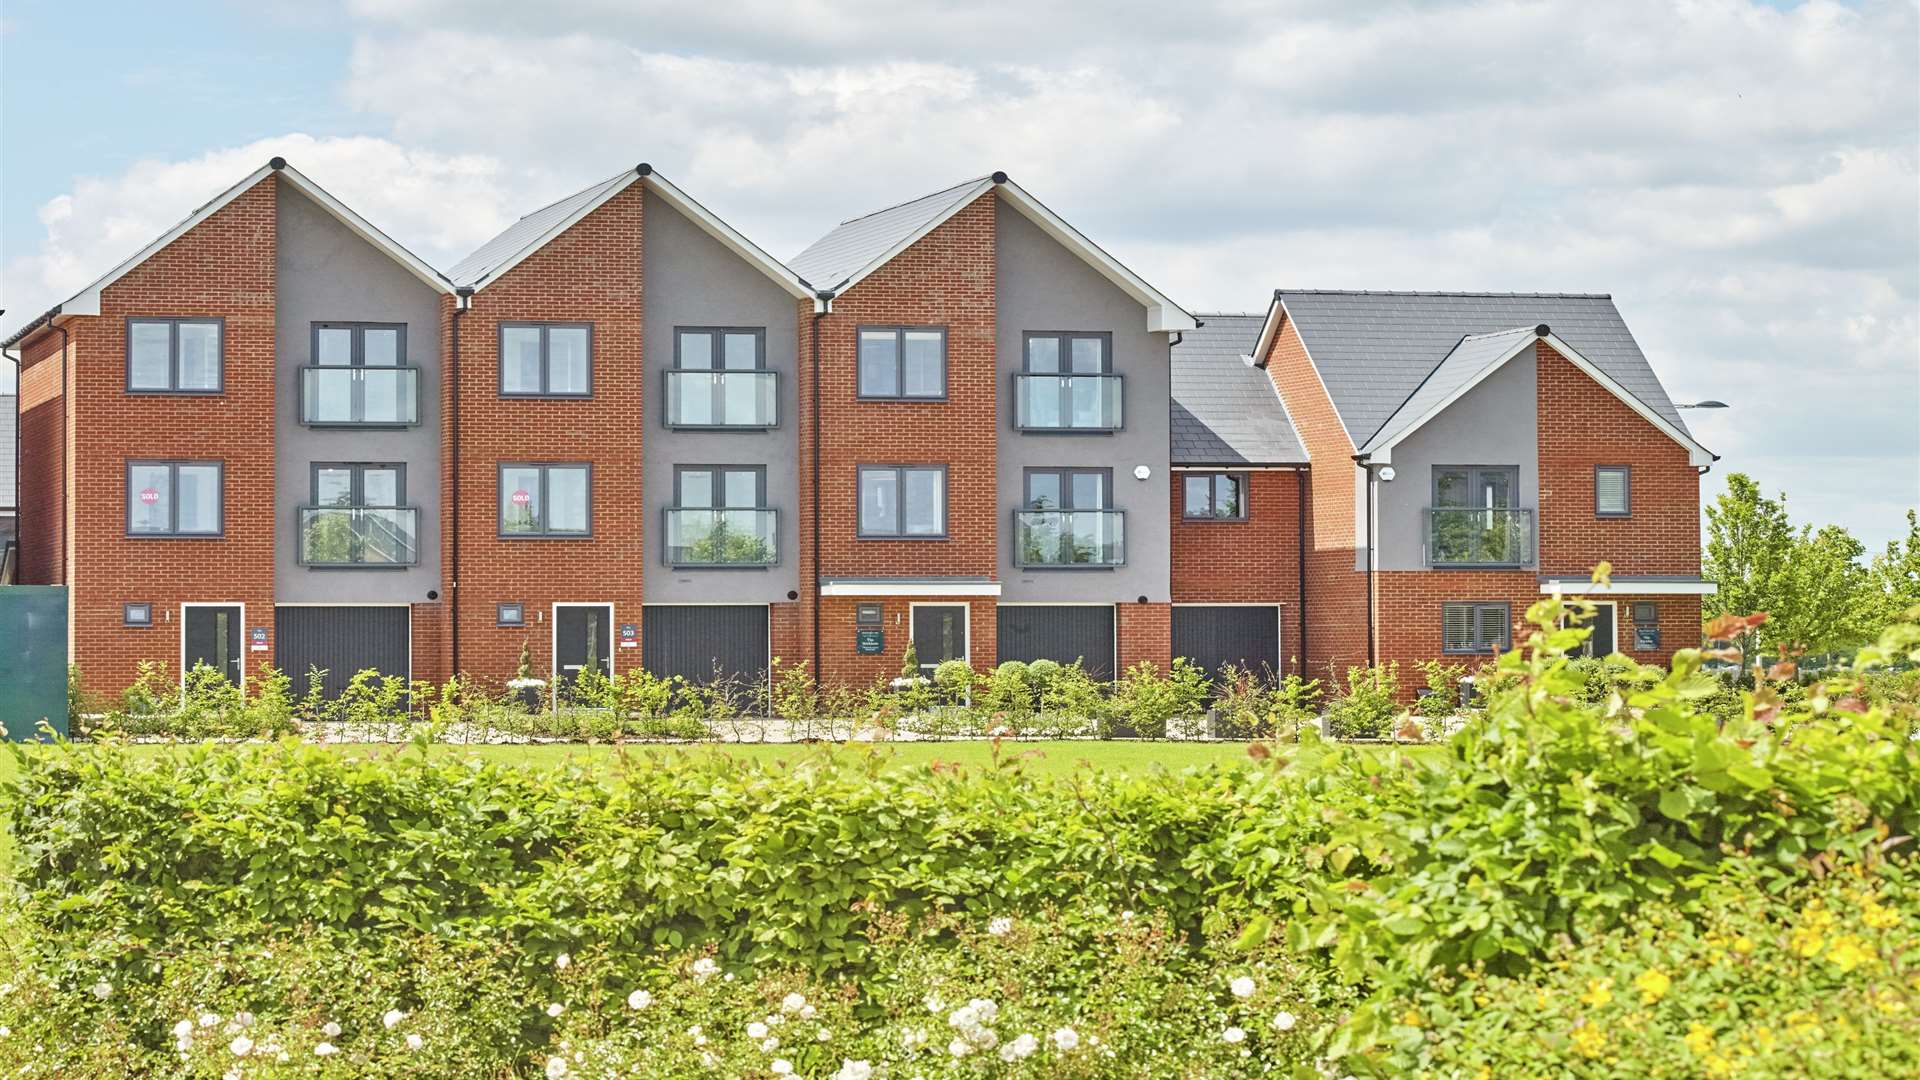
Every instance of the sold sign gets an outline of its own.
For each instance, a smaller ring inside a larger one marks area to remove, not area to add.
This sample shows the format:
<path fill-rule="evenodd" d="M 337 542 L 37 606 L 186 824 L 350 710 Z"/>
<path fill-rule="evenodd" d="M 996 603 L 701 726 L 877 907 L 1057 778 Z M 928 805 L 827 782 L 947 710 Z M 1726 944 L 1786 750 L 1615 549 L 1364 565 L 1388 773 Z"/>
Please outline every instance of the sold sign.
<path fill-rule="evenodd" d="M 514 491 L 510 498 L 515 505 L 524 506 L 529 504 L 531 500 L 529 492 L 523 489 Z"/>
<path fill-rule="evenodd" d="M 150 505 L 157 503 L 160 498 L 160 494 L 157 489 L 149 487 L 144 489 L 139 493 L 139 497 L 142 503 Z"/>

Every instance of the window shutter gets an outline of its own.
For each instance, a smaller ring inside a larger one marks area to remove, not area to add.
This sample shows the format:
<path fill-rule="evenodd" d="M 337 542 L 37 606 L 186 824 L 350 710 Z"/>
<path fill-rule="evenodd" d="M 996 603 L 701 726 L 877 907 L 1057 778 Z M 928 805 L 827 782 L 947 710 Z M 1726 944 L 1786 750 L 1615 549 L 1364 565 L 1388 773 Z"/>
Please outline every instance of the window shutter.
<path fill-rule="evenodd" d="M 1470 651 L 1474 648 L 1474 608 L 1469 604 L 1444 604 L 1443 609 L 1443 651 L 1449 652 Z"/>
<path fill-rule="evenodd" d="M 1500 605 L 1483 605 L 1475 610 L 1476 630 L 1476 644 L 1483 649 L 1504 651 L 1508 647 L 1510 630 L 1507 608 Z"/>
<path fill-rule="evenodd" d="M 1604 467 L 1596 470 L 1596 489 L 1595 498 L 1596 512 L 1602 514 L 1624 514 L 1628 512 L 1628 481 L 1626 468 Z"/>

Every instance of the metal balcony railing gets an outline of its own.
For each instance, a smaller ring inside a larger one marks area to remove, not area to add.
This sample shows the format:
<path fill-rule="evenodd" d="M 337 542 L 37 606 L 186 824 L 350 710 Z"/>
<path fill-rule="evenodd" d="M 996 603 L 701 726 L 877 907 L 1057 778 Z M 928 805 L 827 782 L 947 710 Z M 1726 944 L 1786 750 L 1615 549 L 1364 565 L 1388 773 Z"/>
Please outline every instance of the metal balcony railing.
<path fill-rule="evenodd" d="M 419 423 L 420 369 L 416 367 L 358 367 L 309 365 L 301 367 L 301 419 L 304 424 L 315 426 L 407 426 Z"/>
<path fill-rule="evenodd" d="M 777 561 L 777 511 L 772 509 L 667 508 L 666 513 L 666 560 L 669 565 L 687 567 L 749 567 L 774 565 Z"/>
<path fill-rule="evenodd" d="M 1047 432 L 1105 432 L 1119 430 L 1123 425 L 1122 398 L 1122 376 L 1115 374 L 1045 374 L 1017 373 L 1015 377 L 1016 426 L 1021 430 Z"/>
<path fill-rule="evenodd" d="M 1533 511 L 1529 509 L 1430 508 L 1426 512 L 1425 552 L 1428 565 L 1438 567 L 1523 567 L 1533 560 L 1534 542 Z"/>
<path fill-rule="evenodd" d="M 1024 567 L 1116 567 L 1124 564 L 1124 510 L 1015 510 L 1015 564 Z"/>
<path fill-rule="evenodd" d="M 778 426 L 777 372 L 762 370 L 669 370 L 667 374 L 667 425 L 676 428 L 762 429 Z"/>
<path fill-rule="evenodd" d="M 419 510 L 415 507 L 364 507 L 308 506 L 299 508 L 299 563 L 308 566 L 361 566 L 370 567 L 409 566 L 417 563 Z"/>

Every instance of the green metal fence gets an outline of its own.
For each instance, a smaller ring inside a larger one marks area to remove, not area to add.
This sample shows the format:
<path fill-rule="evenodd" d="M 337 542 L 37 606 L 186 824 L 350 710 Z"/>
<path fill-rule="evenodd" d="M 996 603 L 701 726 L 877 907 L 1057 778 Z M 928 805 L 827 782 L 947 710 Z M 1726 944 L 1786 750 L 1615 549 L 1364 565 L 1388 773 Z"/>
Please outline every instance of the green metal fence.
<path fill-rule="evenodd" d="M 68 635 L 68 607 L 66 586 L 0 586 L 0 722 L 9 741 L 40 740 L 40 726 L 43 720 L 61 737 L 69 735 L 66 690 Z"/>

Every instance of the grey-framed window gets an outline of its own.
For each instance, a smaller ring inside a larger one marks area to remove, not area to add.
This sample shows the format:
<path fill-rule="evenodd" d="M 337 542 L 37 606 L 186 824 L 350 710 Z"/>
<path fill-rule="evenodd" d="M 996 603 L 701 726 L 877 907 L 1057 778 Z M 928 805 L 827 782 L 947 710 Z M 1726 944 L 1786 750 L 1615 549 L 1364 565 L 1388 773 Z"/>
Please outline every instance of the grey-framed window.
<path fill-rule="evenodd" d="M 1015 380 L 1016 409 L 1015 426 L 1022 431 L 1045 433 L 1084 433 L 1107 434 L 1121 428 L 1121 377 L 1112 373 L 1112 335 L 1107 332 L 1029 331 L 1023 334 L 1022 370 Z"/>
<path fill-rule="evenodd" d="M 947 470 L 945 465 L 860 465 L 858 469 L 858 537 L 881 539 L 944 539 L 946 535 L 946 508 Z"/>
<path fill-rule="evenodd" d="M 592 324 L 579 322 L 503 322 L 499 324 L 499 392 L 501 397 L 590 397 L 592 393 Z"/>
<path fill-rule="evenodd" d="M 224 344 L 224 319 L 218 317 L 190 318 L 131 317 L 126 320 L 125 390 L 129 393 L 154 394 L 218 394 L 223 392 Z"/>
<path fill-rule="evenodd" d="M 1112 470 L 1105 468 L 1046 468 L 1028 468 L 1025 472 L 1025 509 L 1036 511 L 1082 511 L 1111 509 Z"/>
<path fill-rule="evenodd" d="M 1248 515 L 1247 500 L 1248 474 L 1225 472 L 1187 472 L 1182 474 L 1182 518 L 1188 520 L 1245 521 Z"/>
<path fill-rule="evenodd" d="M 1597 517 L 1631 517 L 1631 467 L 1626 465 L 1595 465 L 1595 513 Z"/>
<path fill-rule="evenodd" d="M 668 427 L 761 430 L 777 425 L 776 374 L 767 368 L 766 328 L 759 327 L 676 326 L 673 361 L 667 377 L 666 416 Z"/>
<path fill-rule="evenodd" d="M 503 538 L 582 538 L 591 536 L 591 463 L 509 462 L 498 465 L 498 535 Z"/>
<path fill-rule="evenodd" d="M 525 608 L 522 602 L 501 602 L 496 604 L 496 625 L 504 627 L 518 627 L 525 626 Z"/>
<path fill-rule="evenodd" d="M 1111 334 L 1107 332 L 1027 332 L 1024 336 L 1023 371 L 1036 374 L 1106 374 L 1111 372 Z"/>
<path fill-rule="evenodd" d="M 131 460 L 126 463 L 126 534 L 135 537 L 218 537 L 223 533 L 223 462 L 213 461 Z"/>
<path fill-rule="evenodd" d="M 153 627 L 153 605 L 148 602 L 130 602 L 123 604 L 123 625 L 130 627 Z"/>
<path fill-rule="evenodd" d="M 947 394 L 947 333 L 944 327 L 922 326 L 862 326 L 857 329 L 857 397 L 863 399 L 943 400 Z"/>
<path fill-rule="evenodd" d="M 706 465 L 676 465 L 674 469 L 674 505 L 679 508 L 700 509 L 760 509 L 766 507 L 766 468 L 762 466 Z"/>
<path fill-rule="evenodd" d="M 1432 506 L 1436 508 L 1498 509 L 1517 509 L 1518 489 L 1518 466 L 1471 466 L 1435 465 L 1432 472 L 1433 496 Z"/>
<path fill-rule="evenodd" d="M 326 321 L 312 323 L 312 365 L 324 367 L 396 367 L 405 365 L 406 351 L 406 324 Z"/>
<path fill-rule="evenodd" d="M 1504 651 L 1511 646 L 1511 608 L 1507 603 L 1447 602 L 1442 604 L 1442 652 L 1448 654 L 1486 654 Z"/>
<path fill-rule="evenodd" d="M 396 463 L 341 463 L 314 463 L 311 470 L 313 505 L 319 507 L 399 507 L 405 505 L 405 465 Z"/>

